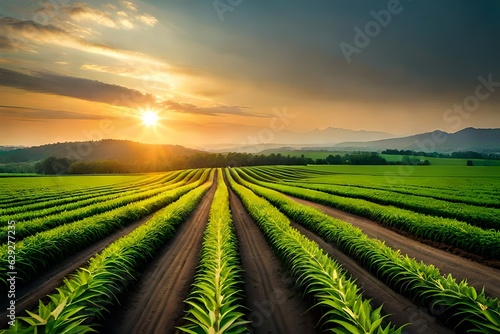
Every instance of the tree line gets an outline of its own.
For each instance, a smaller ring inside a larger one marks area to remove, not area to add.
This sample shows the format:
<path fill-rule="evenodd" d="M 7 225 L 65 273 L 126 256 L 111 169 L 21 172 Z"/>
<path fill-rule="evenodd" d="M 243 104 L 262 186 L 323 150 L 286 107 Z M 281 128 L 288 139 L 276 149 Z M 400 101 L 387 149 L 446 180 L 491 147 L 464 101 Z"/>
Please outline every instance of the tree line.
<path fill-rule="evenodd" d="M 381 152 L 382 154 L 393 155 L 418 156 L 440 158 L 449 158 L 472 159 L 499 160 L 500 160 L 500 154 L 490 153 L 482 153 L 473 151 L 469 151 L 453 152 L 449 154 L 444 153 L 432 152 L 433 153 L 418 151 L 408 150 L 387 149 Z"/>
<path fill-rule="evenodd" d="M 312 164 L 349 165 L 377 165 L 394 164 L 388 162 L 376 153 L 361 153 L 347 154 L 343 156 L 337 155 L 330 155 L 325 158 L 312 159 L 303 155 L 297 156 L 283 155 L 279 153 L 274 153 L 267 155 L 262 154 L 236 153 L 229 153 L 225 154 L 217 153 L 200 153 L 176 159 L 172 159 L 167 162 L 150 162 L 146 161 L 136 162 L 122 162 L 114 160 L 94 161 L 89 162 L 79 161 L 74 161 L 67 158 L 48 157 L 35 165 L 35 171 L 40 174 L 54 175 L 55 174 L 97 174 L 120 173 L 157 172 L 172 170 L 192 168 L 215 167 L 234 167 L 268 165 L 307 165 Z"/>

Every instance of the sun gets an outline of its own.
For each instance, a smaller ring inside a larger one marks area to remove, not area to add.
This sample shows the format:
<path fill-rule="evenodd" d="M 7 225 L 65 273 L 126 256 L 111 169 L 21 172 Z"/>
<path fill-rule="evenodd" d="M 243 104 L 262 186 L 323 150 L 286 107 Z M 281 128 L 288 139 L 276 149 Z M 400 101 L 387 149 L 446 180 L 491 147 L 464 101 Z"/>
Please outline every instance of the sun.
<path fill-rule="evenodd" d="M 158 123 L 159 119 L 158 114 L 152 111 L 145 111 L 142 115 L 142 121 L 147 127 L 156 126 Z"/>

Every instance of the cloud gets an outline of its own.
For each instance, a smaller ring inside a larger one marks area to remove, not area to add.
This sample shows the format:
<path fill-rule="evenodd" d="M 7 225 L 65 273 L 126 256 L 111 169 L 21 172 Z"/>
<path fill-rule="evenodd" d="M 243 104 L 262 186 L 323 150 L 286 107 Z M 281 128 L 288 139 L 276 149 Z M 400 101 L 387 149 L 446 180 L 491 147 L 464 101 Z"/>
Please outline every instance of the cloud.
<path fill-rule="evenodd" d="M 18 72 L 0 68 L 0 85 L 27 90 L 28 91 L 52 94 L 77 98 L 83 100 L 106 103 L 108 104 L 133 108 L 147 104 L 155 104 L 155 98 L 151 95 L 142 93 L 136 90 L 127 88 L 122 86 L 108 84 L 97 81 L 73 77 L 40 72 L 36 72 L 29 74 L 25 74 Z"/>
<path fill-rule="evenodd" d="M 109 66 L 93 64 L 84 64 L 79 67 L 84 70 L 94 71 L 104 73 L 108 73 L 121 76 L 134 77 L 136 78 L 141 76 L 142 72 L 140 68 L 131 65 L 125 64 L 118 66 L 112 66 L 114 67 Z"/>
<path fill-rule="evenodd" d="M 110 15 L 91 7 L 87 4 L 81 3 L 76 3 L 72 4 L 66 5 L 62 8 L 69 16 L 72 19 L 79 22 L 84 21 L 90 21 L 106 27 L 115 28 L 117 27 L 117 25 Z"/>
<path fill-rule="evenodd" d="M 67 31 L 59 27 L 52 25 L 42 25 L 32 21 L 25 21 L 8 17 L 0 17 L 0 36 L 3 40 L 5 47 L 9 47 L 7 43 L 10 41 L 10 45 L 25 45 L 29 43 L 33 45 L 53 44 L 86 52 L 110 57 L 121 60 L 133 61 L 144 66 L 144 64 L 152 65 L 158 68 L 163 67 L 166 65 L 139 52 L 124 50 L 101 44 L 89 42 L 82 38 L 74 36 Z"/>
<path fill-rule="evenodd" d="M 206 107 L 201 107 L 190 103 L 186 103 L 178 102 L 172 100 L 168 100 L 161 103 L 161 105 L 167 109 L 172 111 L 184 113 L 204 115 L 217 116 L 225 114 L 230 115 L 246 116 L 255 117 L 271 117 L 271 115 L 260 114 L 252 113 L 245 110 L 252 109 L 251 107 L 231 106 L 224 105 L 218 104 L 214 106 Z"/>
<path fill-rule="evenodd" d="M 120 19 L 119 21 L 122 26 L 127 29 L 133 29 L 134 27 L 133 23 L 130 20 L 126 19 Z"/>
<path fill-rule="evenodd" d="M 2 118 L 7 118 L 17 120 L 29 121 L 46 120 L 63 120 L 67 119 L 78 120 L 97 120 L 108 119 L 111 117 L 89 114 L 84 114 L 72 112 L 71 111 L 59 110 L 43 109 L 19 106 L 10 106 L 0 105 L 0 114 Z"/>
<path fill-rule="evenodd" d="M 111 4 L 102 4 L 100 8 L 92 7 L 90 4 L 81 2 L 54 4 L 54 1 L 40 2 L 39 6 L 34 12 L 33 18 L 35 22 L 45 25 L 50 24 L 66 29 L 71 29 L 72 33 L 79 32 L 83 29 L 88 31 L 93 29 L 88 26 L 93 24 L 109 28 L 118 29 L 148 28 L 153 27 L 158 23 L 157 19 L 149 13 L 139 11 L 138 7 L 129 1 L 122 1 L 120 4 L 120 9 Z M 72 21 L 86 24 L 86 27 L 72 25 Z"/>
<path fill-rule="evenodd" d="M 121 3 L 125 8 L 135 12 L 139 10 L 138 9 L 136 5 L 129 1 L 123 0 L 121 2 Z"/>
<path fill-rule="evenodd" d="M 9 52 L 14 50 L 14 46 L 12 44 L 11 40 L 4 36 L 0 36 L 0 51 L 3 52 Z"/>
<path fill-rule="evenodd" d="M 140 15 L 136 17 L 136 20 L 143 23 L 148 26 L 153 27 L 158 23 L 158 20 L 153 16 L 149 14 L 145 13 L 142 15 Z"/>
<path fill-rule="evenodd" d="M 11 49 L 8 51 L 13 51 L 22 46 L 26 45 L 26 43 L 34 40 L 38 43 L 65 39 L 69 36 L 65 31 L 54 26 L 48 25 L 44 26 L 31 21 L 24 21 L 9 17 L 0 17 L 0 38 L 2 42 L 0 43 L 4 49 Z"/>

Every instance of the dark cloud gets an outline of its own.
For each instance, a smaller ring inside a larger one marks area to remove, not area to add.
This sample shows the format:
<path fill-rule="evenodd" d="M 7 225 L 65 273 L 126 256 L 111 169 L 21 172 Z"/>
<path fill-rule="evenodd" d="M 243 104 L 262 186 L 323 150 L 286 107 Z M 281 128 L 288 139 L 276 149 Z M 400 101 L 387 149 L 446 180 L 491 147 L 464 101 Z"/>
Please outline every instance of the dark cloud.
<path fill-rule="evenodd" d="M 194 105 L 195 104 L 177 102 L 172 100 L 168 100 L 161 103 L 163 107 L 173 111 L 178 112 L 193 114 L 209 115 L 216 116 L 225 114 L 242 116 L 261 117 L 270 117 L 270 115 L 257 114 L 246 111 L 252 109 L 251 107 L 231 106 L 224 105 L 218 104 L 214 106 L 206 107 L 202 107 Z"/>
<path fill-rule="evenodd" d="M 209 2 L 179 2 L 163 6 L 185 15 L 173 23 L 185 30 L 189 40 L 198 44 L 203 52 L 190 53 L 181 56 L 190 59 L 192 65 L 233 81 L 243 80 L 264 89 L 270 89 L 284 98 L 294 97 L 335 101 L 396 102 L 430 101 L 444 103 L 462 99 L 474 90 L 478 76 L 491 74 L 500 81 L 500 62 L 497 58 L 500 53 L 500 2 L 496 0 L 472 1 L 443 0 L 439 1 L 399 1 L 402 9 L 399 14 L 392 15 L 388 23 L 374 34 L 364 37 L 363 46 L 355 43 L 361 40 L 354 27 L 364 31 L 368 23 L 378 25 L 372 13 L 387 12 L 388 0 L 356 1 L 318 1 L 306 2 L 298 0 L 280 1 L 254 0 L 224 13 L 223 25 Z M 341 42 L 358 47 L 349 64 L 340 47 Z M 185 19 L 194 16 L 196 20 Z"/>
<path fill-rule="evenodd" d="M 38 37 L 44 37 L 48 36 L 53 37 L 65 37 L 67 34 L 67 32 L 59 28 L 52 25 L 42 25 L 30 20 L 21 20 L 9 17 L 0 17 L 0 31 L 5 34 L 13 34 L 29 39 L 30 37 L 34 37 L 35 32 Z"/>
<path fill-rule="evenodd" d="M 50 24 L 44 25 L 28 20 L 21 20 L 9 17 L 0 17 L 0 37 L 6 39 L 17 48 L 28 49 L 32 46 L 47 44 L 52 44 L 75 49 L 86 52 L 112 57 L 117 59 L 134 61 L 138 63 L 143 63 L 157 65 L 159 63 L 139 52 L 120 49 L 108 45 L 90 42 L 78 36 L 78 34 Z"/>
<path fill-rule="evenodd" d="M 8 38 L 4 36 L 0 36 L 0 52 L 9 52 L 14 50 L 14 46 L 11 40 Z"/>
<path fill-rule="evenodd" d="M 106 117 L 98 115 L 77 113 L 69 111 L 61 110 L 56 110 L 35 108 L 18 106 L 8 106 L 0 105 L 0 115 L 4 118 L 10 118 L 10 119 L 31 121 L 35 120 L 70 120 L 68 119 L 77 120 L 97 120 L 108 119 L 111 117 Z"/>
<path fill-rule="evenodd" d="M 18 72 L 0 68 L 0 85 L 35 92 L 52 94 L 66 96 L 91 101 L 129 107 L 135 107 L 147 104 L 154 104 L 155 100 L 153 96 L 148 94 L 144 94 L 136 90 L 127 88 L 122 86 L 108 84 L 97 81 L 73 77 L 40 72 L 36 72 L 29 74 L 25 74 Z"/>

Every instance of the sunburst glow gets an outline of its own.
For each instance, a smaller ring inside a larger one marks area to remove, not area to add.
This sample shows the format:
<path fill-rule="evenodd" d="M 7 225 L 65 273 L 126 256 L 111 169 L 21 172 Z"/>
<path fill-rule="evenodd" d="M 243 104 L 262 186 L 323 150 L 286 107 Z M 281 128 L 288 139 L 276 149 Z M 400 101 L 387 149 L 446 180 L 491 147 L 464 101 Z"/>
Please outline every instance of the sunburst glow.
<path fill-rule="evenodd" d="M 149 127 L 154 126 L 155 126 L 158 124 L 159 118 L 158 114 L 152 111 L 145 111 L 142 115 L 142 120 L 144 124 L 145 125 Z"/>

